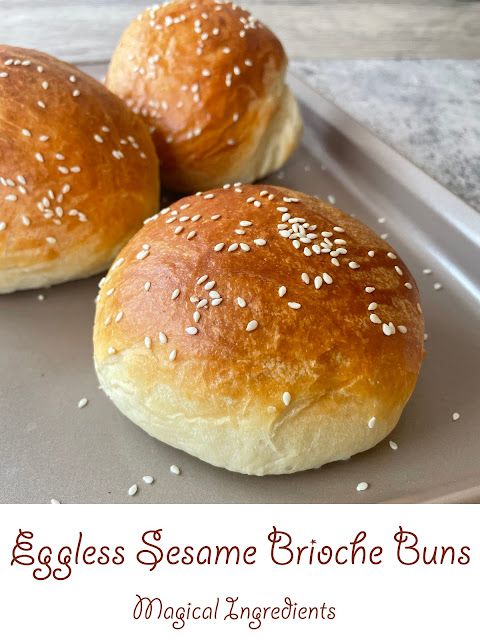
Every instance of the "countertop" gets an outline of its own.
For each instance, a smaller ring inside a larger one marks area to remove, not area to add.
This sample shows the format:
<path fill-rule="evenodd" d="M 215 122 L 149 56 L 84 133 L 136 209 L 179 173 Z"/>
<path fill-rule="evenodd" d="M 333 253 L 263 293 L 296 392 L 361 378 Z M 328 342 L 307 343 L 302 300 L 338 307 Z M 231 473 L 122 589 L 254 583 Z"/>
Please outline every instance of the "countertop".
<path fill-rule="evenodd" d="M 292 60 L 291 69 L 358 121 L 365 125 L 418 166 L 480 212 L 480 60 L 355 60 L 333 61 Z"/>

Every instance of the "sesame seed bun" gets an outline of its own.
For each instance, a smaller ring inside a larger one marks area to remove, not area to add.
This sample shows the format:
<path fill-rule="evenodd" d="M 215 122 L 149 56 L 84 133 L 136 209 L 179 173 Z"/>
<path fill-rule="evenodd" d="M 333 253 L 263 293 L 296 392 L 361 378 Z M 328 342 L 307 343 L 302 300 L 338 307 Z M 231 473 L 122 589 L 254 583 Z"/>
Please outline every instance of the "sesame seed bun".
<path fill-rule="evenodd" d="M 161 6 L 155 5 L 138 16 L 125 31 L 113 55 L 106 81 L 107 86 L 126 101 L 135 112 L 142 115 L 151 128 L 161 164 L 162 180 L 166 187 L 179 192 L 188 192 L 215 187 L 237 180 L 251 182 L 280 167 L 296 147 L 302 127 L 298 106 L 284 81 L 287 59 L 281 44 L 274 34 L 246 11 L 235 5 L 214 0 L 178 0 Z"/>
<path fill-rule="evenodd" d="M 107 268 L 118 251 L 138 229 L 144 219 L 157 209 L 159 196 L 158 161 L 147 127 L 140 119 L 128 110 L 123 102 L 95 80 L 71 66 L 43 53 L 0 44 L 0 293 L 45 286 L 94 274 Z"/>
<path fill-rule="evenodd" d="M 95 366 L 103 389 L 122 412 L 151 435 L 211 463 L 238 472 L 257 475 L 291 473 L 349 457 L 374 446 L 392 431 L 415 385 L 423 356 L 423 320 L 417 287 L 407 267 L 386 242 L 359 221 L 313 197 L 280 187 L 238 185 L 182 199 L 152 218 L 123 250 L 101 286 L 94 328 Z"/>

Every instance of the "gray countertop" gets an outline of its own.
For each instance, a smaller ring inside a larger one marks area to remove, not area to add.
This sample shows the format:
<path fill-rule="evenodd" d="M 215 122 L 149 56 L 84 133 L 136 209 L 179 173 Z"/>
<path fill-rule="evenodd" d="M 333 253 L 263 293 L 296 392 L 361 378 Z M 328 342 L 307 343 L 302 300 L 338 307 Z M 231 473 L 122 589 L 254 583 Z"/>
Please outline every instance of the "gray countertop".
<path fill-rule="evenodd" d="M 480 211 L 480 60 L 357 60 L 327 61 L 292 60 L 291 69 L 340 107 L 461 198 Z"/>

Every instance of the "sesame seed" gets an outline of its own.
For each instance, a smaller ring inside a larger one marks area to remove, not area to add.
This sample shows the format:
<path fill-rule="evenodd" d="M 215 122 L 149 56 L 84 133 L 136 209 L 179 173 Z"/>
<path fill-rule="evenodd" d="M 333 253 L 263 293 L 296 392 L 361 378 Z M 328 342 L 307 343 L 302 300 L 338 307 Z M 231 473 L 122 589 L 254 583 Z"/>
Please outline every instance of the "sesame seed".
<path fill-rule="evenodd" d="M 401 276 L 403 275 L 403 272 L 401 268 L 397 265 L 395 265 L 395 268 L 394 266 L 396 272 Z"/>
<path fill-rule="evenodd" d="M 253 203 L 254 206 L 258 208 L 261 207 L 261 202 L 257 200 L 256 199 Z"/>
<path fill-rule="evenodd" d="M 77 406 L 80 409 L 84 408 L 88 403 L 88 399 L 84 397 L 85 398 L 82 398 L 78 401 Z"/>
<path fill-rule="evenodd" d="M 189 240 L 196 236 L 197 231 L 193 230 L 189 232 L 186 237 L 187 237 L 187 240 Z"/>
<path fill-rule="evenodd" d="M 389 257 L 391 259 L 395 259 L 398 257 L 392 252 L 387 252 L 387 257 Z"/>
<path fill-rule="evenodd" d="M 329 285 L 333 283 L 333 278 L 327 273 L 323 273 L 322 276 L 324 282 Z"/>
<path fill-rule="evenodd" d="M 368 305 L 368 310 L 371 311 L 375 310 L 378 306 L 379 305 L 375 302 L 373 302 Z"/>
<path fill-rule="evenodd" d="M 239 243 L 240 249 L 245 252 L 249 252 L 250 250 L 250 246 L 246 243 L 241 243 L 243 242 Z"/>
<path fill-rule="evenodd" d="M 357 262 L 353 261 L 350 261 L 348 264 L 348 266 L 352 269 L 356 269 L 360 268 L 360 266 Z"/>
<path fill-rule="evenodd" d="M 398 331 L 402 334 L 406 334 L 407 332 L 408 331 L 406 326 L 402 325 L 398 325 L 397 327 Z"/>
<path fill-rule="evenodd" d="M 150 475 L 146 475 L 142 477 L 142 479 L 144 483 L 149 485 L 153 484 L 154 480 L 154 478 Z"/>
<path fill-rule="evenodd" d="M 258 322 L 256 320 L 253 320 L 249 321 L 246 327 L 246 331 L 249 332 L 251 332 L 255 330 L 258 326 Z"/>
<path fill-rule="evenodd" d="M 174 361 L 176 358 L 177 352 L 174 348 L 169 354 L 169 361 Z"/>
<path fill-rule="evenodd" d="M 120 322 L 124 315 L 123 311 L 119 311 L 115 317 L 115 322 Z"/>
<path fill-rule="evenodd" d="M 40 108 L 45 109 L 46 107 L 45 103 L 43 102 L 45 101 L 40 100 L 36 102 L 38 103 L 37 104 Z"/>
<path fill-rule="evenodd" d="M 375 287 L 374 287 L 369 286 L 365 287 L 365 292 L 371 294 L 369 293 L 373 293 L 375 291 Z"/>
<path fill-rule="evenodd" d="M 235 251 L 238 247 L 238 243 L 233 243 L 228 247 L 227 251 L 230 252 Z"/>
<path fill-rule="evenodd" d="M 205 200 L 212 199 L 215 197 L 215 194 L 211 193 L 209 194 L 207 194 L 203 196 Z"/>
<path fill-rule="evenodd" d="M 318 290 L 322 286 L 323 282 L 322 277 L 319 275 L 317 275 L 314 280 L 314 288 Z"/>
<path fill-rule="evenodd" d="M 345 231 L 345 229 L 339 226 L 335 226 L 334 225 L 333 230 L 339 233 L 344 233 Z"/>
<path fill-rule="evenodd" d="M 30 130 L 26 129 L 22 129 L 22 134 L 27 137 L 31 137 L 32 134 L 31 134 Z"/>
<path fill-rule="evenodd" d="M 368 427 L 371 429 L 375 427 L 376 423 L 376 416 L 372 417 L 368 420 Z"/>
<path fill-rule="evenodd" d="M 46 239 L 47 243 L 51 245 L 55 244 L 57 239 L 51 236 L 47 236 Z"/>
<path fill-rule="evenodd" d="M 168 340 L 168 339 L 165 333 L 161 332 L 159 332 L 159 340 L 161 344 L 166 344 Z"/>
<path fill-rule="evenodd" d="M 377 314 L 373 313 L 374 314 L 370 314 L 370 321 L 373 323 L 377 324 L 381 324 L 381 320 L 378 316 Z"/>
<path fill-rule="evenodd" d="M 171 465 L 170 468 L 170 472 L 174 475 L 180 475 L 181 473 L 181 472 L 180 468 L 176 465 Z"/>
<path fill-rule="evenodd" d="M 182 226 L 177 226 L 174 230 L 174 234 L 178 235 L 179 234 L 183 231 L 184 227 Z"/>
<path fill-rule="evenodd" d="M 93 136 L 95 141 L 99 143 L 103 143 L 104 140 L 103 139 L 99 134 L 96 134 Z"/>
<path fill-rule="evenodd" d="M 35 157 L 37 160 L 38 161 L 43 163 L 44 162 L 44 158 L 42 154 L 40 152 L 36 152 L 38 153 L 35 153 Z"/>
<path fill-rule="evenodd" d="M 333 205 L 336 203 L 336 199 L 334 195 L 328 195 L 327 198 L 329 202 Z"/>
<path fill-rule="evenodd" d="M 178 288 L 174 290 L 171 295 L 171 300 L 173 300 L 177 299 L 180 294 L 180 290 Z"/>
<path fill-rule="evenodd" d="M 393 323 L 383 323 L 382 325 L 382 329 L 383 333 L 387 336 L 393 335 L 395 333 L 395 329 L 392 324 Z"/>
<path fill-rule="evenodd" d="M 13 194 L 10 194 L 5 197 L 6 202 L 7 201 L 13 202 L 17 201 L 17 196 Z"/>
<path fill-rule="evenodd" d="M 441 283 L 435 282 L 433 286 L 434 290 L 438 291 L 439 289 L 440 291 L 443 287 L 443 285 Z"/>
<path fill-rule="evenodd" d="M 374 257 L 375 253 L 375 251 L 371 250 L 367 252 L 367 255 L 370 257 Z"/>
<path fill-rule="evenodd" d="M 245 220 L 243 220 L 239 223 L 241 227 L 248 227 L 252 225 L 253 223 L 251 221 Z"/>
<path fill-rule="evenodd" d="M 151 287 L 151 283 L 150 281 L 146 281 L 144 284 L 144 289 L 145 291 L 149 291 Z"/>
<path fill-rule="evenodd" d="M 237 297 L 237 303 L 239 307 L 244 308 L 248 305 L 247 304 L 245 300 L 241 297 Z"/>
<path fill-rule="evenodd" d="M 145 336 L 144 340 L 144 344 L 147 349 L 151 349 L 152 343 L 151 339 L 149 336 Z"/>
<path fill-rule="evenodd" d="M 282 400 L 285 406 L 287 406 L 290 404 L 291 400 L 291 394 L 287 391 L 285 391 L 282 395 Z"/>
<path fill-rule="evenodd" d="M 109 355 L 112 355 L 116 353 L 116 351 L 115 347 L 111 346 L 107 348 L 109 349 L 107 350 Z"/>
<path fill-rule="evenodd" d="M 286 294 L 287 290 L 287 288 L 283 285 L 279 287 L 278 292 L 279 297 L 281 298 Z"/>
<path fill-rule="evenodd" d="M 290 301 L 287 303 L 290 308 L 297 310 L 301 308 L 301 304 L 297 302 L 294 302 Z"/>
<path fill-rule="evenodd" d="M 288 213 L 289 209 L 287 207 L 281 206 L 279 207 L 277 207 L 277 211 L 281 212 L 282 213 Z"/>
<path fill-rule="evenodd" d="M 115 289 L 113 286 L 112 288 L 107 291 L 106 294 L 107 296 L 111 296 L 114 293 Z"/>
<path fill-rule="evenodd" d="M 268 242 L 264 239 L 259 238 L 254 240 L 254 244 L 258 246 L 265 246 L 267 243 Z"/>
<path fill-rule="evenodd" d="M 138 487 L 137 484 L 133 484 L 128 490 L 128 495 L 131 497 L 135 496 L 138 491 Z"/>
<path fill-rule="evenodd" d="M 193 326 L 190 326 L 185 329 L 185 330 L 188 335 L 196 335 L 198 332 L 198 328 Z"/>
<path fill-rule="evenodd" d="M 72 75 L 69 76 L 69 80 L 71 83 L 75 83 L 76 81 L 76 76 L 72 74 Z"/>
<path fill-rule="evenodd" d="M 310 278 L 307 273 L 305 273 L 305 272 L 301 274 L 301 279 L 304 283 L 308 285 L 310 282 Z"/>
<path fill-rule="evenodd" d="M 226 244 L 222 242 L 217 244 L 214 247 L 214 251 L 217 252 L 221 251 L 224 247 L 225 245 Z"/>
<path fill-rule="evenodd" d="M 423 273 L 427 275 L 428 275 L 432 274 L 432 269 L 428 268 L 424 268 L 426 269 L 423 269 Z"/>
<path fill-rule="evenodd" d="M 149 250 L 147 249 L 143 249 L 135 255 L 137 260 L 142 260 L 149 256 Z"/>
<path fill-rule="evenodd" d="M 357 486 L 357 491 L 360 492 L 367 490 L 369 488 L 369 484 L 366 482 L 360 482 Z"/>
<path fill-rule="evenodd" d="M 452 415 L 452 419 L 453 421 L 457 421 L 460 417 L 460 414 L 458 412 L 454 412 Z"/>
<path fill-rule="evenodd" d="M 410 290 L 413 289 L 413 285 L 409 282 L 405 282 L 407 283 L 404 283 L 404 286 L 408 289 Z"/>

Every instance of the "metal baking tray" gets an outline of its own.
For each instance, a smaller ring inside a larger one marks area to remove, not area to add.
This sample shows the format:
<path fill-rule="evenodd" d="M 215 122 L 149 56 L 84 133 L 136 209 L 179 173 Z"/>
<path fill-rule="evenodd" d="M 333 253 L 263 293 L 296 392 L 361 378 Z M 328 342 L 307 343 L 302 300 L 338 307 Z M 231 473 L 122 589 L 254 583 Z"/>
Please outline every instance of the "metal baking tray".
<path fill-rule="evenodd" d="M 301 146 L 284 169 L 264 181 L 281 184 L 325 198 L 333 195 L 337 205 L 387 237 L 412 270 L 419 284 L 428 333 L 427 354 L 416 390 L 391 438 L 399 447 L 393 451 L 387 439 L 368 452 L 318 470 L 286 476 L 248 477 L 217 469 L 153 439 L 126 419 L 98 388 L 92 362 L 92 326 L 98 278 L 61 285 L 42 292 L 30 291 L 0 297 L 0 501 L 42 503 L 54 498 L 65 503 L 342 503 L 375 502 L 477 502 L 480 498 L 480 215 L 295 77 L 290 75 L 289 81 L 302 106 L 306 129 Z M 127 491 L 134 482 L 139 484 L 138 494 L 129 498 Z M 81 397 L 88 397 L 89 405 L 79 410 L 76 405 Z M 358 482 L 369 482 L 368 491 L 356 492 Z M 147 474 L 155 477 L 153 485 L 143 484 L 142 477 Z M 181 476 L 170 474 L 171 464 L 180 466 Z M 455 422 L 451 417 L 455 411 L 461 415 Z M 95 68 L 97 77 L 104 70 Z"/>

